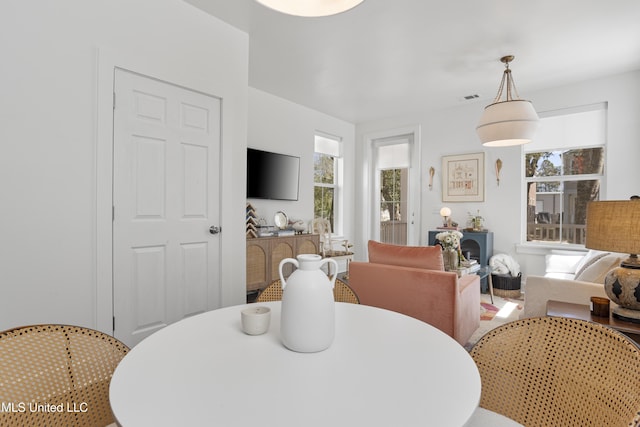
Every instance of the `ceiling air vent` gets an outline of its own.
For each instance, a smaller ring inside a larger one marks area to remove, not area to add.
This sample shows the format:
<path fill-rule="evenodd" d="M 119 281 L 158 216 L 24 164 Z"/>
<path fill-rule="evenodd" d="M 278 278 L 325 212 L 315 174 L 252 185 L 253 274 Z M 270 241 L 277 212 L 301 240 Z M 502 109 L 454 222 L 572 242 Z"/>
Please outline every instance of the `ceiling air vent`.
<path fill-rule="evenodd" d="M 463 103 L 473 102 L 478 100 L 482 97 L 481 96 L 480 94 L 468 94 L 470 95 L 460 96 L 457 98 L 458 102 Z"/>

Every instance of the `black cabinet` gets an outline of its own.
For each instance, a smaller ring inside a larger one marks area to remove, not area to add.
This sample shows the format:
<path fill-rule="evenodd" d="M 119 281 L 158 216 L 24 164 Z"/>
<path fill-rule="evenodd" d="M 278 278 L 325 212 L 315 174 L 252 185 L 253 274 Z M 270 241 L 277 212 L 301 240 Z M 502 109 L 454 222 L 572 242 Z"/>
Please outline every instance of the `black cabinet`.
<path fill-rule="evenodd" d="M 487 267 L 493 252 L 493 232 L 478 232 L 460 231 L 464 234 L 461 240 L 461 250 L 465 258 L 476 259 L 481 266 L 482 267 Z M 428 233 L 428 241 L 429 245 L 436 245 L 436 240 L 435 236 L 439 233 L 446 230 L 435 230 Z M 486 293 L 488 286 L 487 278 L 486 276 L 482 278 L 481 283 L 482 291 Z"/>

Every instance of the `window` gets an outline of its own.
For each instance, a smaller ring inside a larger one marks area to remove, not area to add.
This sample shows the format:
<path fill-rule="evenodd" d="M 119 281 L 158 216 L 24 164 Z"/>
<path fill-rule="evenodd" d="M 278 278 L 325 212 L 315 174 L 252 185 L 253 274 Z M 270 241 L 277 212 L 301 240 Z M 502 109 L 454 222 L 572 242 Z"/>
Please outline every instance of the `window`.
<path fill-rule="evenodd" d="M 601 184 L 604 177 L 606 130 L 606 105 L 598 104 L 568 111 L 558 112 L 542 115 L 540 128 L 535 140 L 527 146 L 524 156 L 526 207 L 526 242 L 547 242 L 584 245 L 585 236 L 586 209 L 588 201 L 599 200 Z"/>
<path fill-rule="evenodd" d="M 321 135 L 316 135 L 314 146 L 314 218 L 321 218 L 329 220 L 331 226 L 331 230 L 335 232 L 339 227 L 339 220 L 336 216 L 337 211 L 339 188 L 339 161 L 341 157 L 341 141 L 336 137 L 332 137 Z"/>

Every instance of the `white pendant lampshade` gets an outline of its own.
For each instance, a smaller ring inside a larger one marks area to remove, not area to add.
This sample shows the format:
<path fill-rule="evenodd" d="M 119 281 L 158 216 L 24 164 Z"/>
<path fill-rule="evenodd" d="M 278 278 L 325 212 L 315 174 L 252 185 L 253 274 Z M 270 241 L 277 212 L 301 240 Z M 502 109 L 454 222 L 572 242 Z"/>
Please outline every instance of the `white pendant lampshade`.
<path fill-rule="evenodd" d="M 486 106 L 478 124 L 476 131 L 483 145 L 497 147 L 520 145 L 531 142 L 539 123 L 538 115 L 530 101 L 518 99 L 518 95 L 509 68 L 509 62 L 513 60 L 514 56 L 506 56 L 500 59 L 506 66 L 498 93 L 493 103 Z M 503 90 L 506 85 L 506 100 L 501 100 Z M 512 92 L 516 94 L 516 99 L 512 99 Z"/>
<path fill-rule="evenodd" d="M 486 146 L 506 146 L 519 145 L 529 143 L 532 139 L 538 126 L 539 117 L 530 101 L 522 100 L 512 100 L 489 104 L 484 110 L 476 130 L 481 142 Z"/>
<path fill-rule="evenodd" d="M 256 0 L 260 3 L 267 7 L 282 13 L 296 16 L 309 17 L 319 17 L 337 14 L 351 9 L 365 0 Z"/>

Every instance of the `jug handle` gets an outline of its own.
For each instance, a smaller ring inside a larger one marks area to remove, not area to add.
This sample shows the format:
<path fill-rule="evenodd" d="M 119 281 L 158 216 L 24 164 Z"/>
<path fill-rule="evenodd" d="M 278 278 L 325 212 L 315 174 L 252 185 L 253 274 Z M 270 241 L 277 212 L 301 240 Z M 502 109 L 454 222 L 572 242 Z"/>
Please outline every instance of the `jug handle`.
<path fill-rule="evenodd" d="M 327 257 L 322 260 L 320 265 L 322 265 L 329 262 L 333 264 L 335 273 L 331 276 L 329 278 L 332 289 L 335 287 L 335 281 L 337 277 L 338 273 L 338 266 L 337 261 L 333 260 L 335 259 L 329 258 Z"/>
<path fill-rule="evenodd" d="M 295 265 L 296 268 L 299 268 L 299 264 L 297 260 L 293 258 L 286 258 L 282 260 L 281 260 L 279 264 L 279 275 L 281 282 L 282 289 L 284 289 L 286 285 L 286 282 L 284 278 L 282 270 L 284 265 L 285 264 L 289 262 Z"/>

